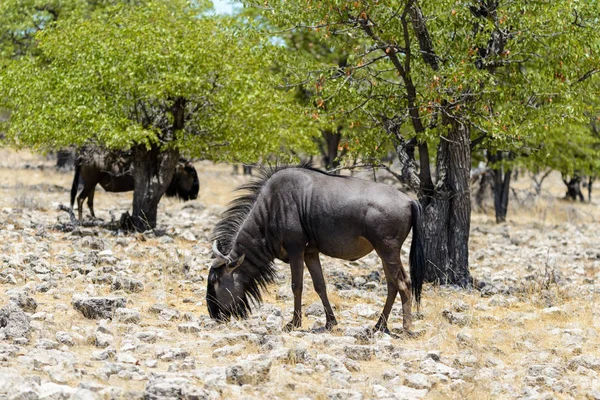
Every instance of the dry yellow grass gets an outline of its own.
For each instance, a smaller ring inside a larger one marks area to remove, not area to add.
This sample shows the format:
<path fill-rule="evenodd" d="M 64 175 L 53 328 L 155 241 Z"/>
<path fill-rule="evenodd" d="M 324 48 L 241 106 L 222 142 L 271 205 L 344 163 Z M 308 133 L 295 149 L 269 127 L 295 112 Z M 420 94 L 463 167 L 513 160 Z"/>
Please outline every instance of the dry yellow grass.
<path fill-rule="evenodd" d="M 564 366 L 579 353 L 599 357 L 599 335 L 587 334 L 582 346 L 570 348 L 564 345 L 562 329 L 600 330 L 600 323 L 597 292 L 574 292 L 571 285 L 568 290 L 551 279 L 547 270 L 562 269 L 567 277 L 570 270 L 549 261 L 556 248 L 549 248 L 546 256 L 526 260 L 528 265 L 514 265 L 509 246 L 494 250 L 494 241 L 505 229 L 511 237 L 533 235 L 532 243 L 518 244 L 536 249 L 535 240 L 545 239 L 552 234 L 567 247 L 578 238 L 568 237 L 583 224 L 587 224 L 587 235 L 600 233 L 598 204 L 575 204 L 557 199 L 562 193 L 560 178 L 554 175 L 545 184 L 549 193 L 528 207 L 519 207 L 516 202 L 511 203 L 507 223 L 503 228 L 495 225 L 492 213 L 474 213 L 472 228 L 491 233 L 473 235 L 470 245 L 471 255 L 489 249 L 496 251 L 480 260 L 472 260 L 474 277 L 482 279 L 488 268 L 494 275 L 504 269 L 515 270 L 514 283 L 522 289 L 513 295 L 501 295 L 497 305 L 477 292 L 427 286 L 423 295 L 422 318 L 415 322 L 415 329 L 423 333 L 415 339 L 392 339 L 394 346 L 411 351 L 440 351 L 443 361 L 450 365 L 459 365 L 465 353 L 473 355 L 472 366 L 476 373 L 486 369 L 513 372 L 511 376 L 467 377 L 459 384 L 436 383 L 428 394 L 431 399 L 454 398 L 490 399 L 518 397 L 521 393 L 491 392 L 496 382 L 513 385 L 518 390 L 530 384 L 526 377 L 528 368 L 546 357 L 564 369 L 564 377 L 573 381 L 577 392 L 556 392 L 550 387 L 540 387 L 558 398 L 583 397 L 595 386 Z M 214 358 L 212 341 L 203 337 L 203 333 L 178 332 L 177 322 L 161 320 L 147 310 L 156 303 L 165 303 L 181 312 L 197 316 L 207 315 L 202 295 L 205 283 L 187 280 L 184 270 L 184 252 L 190 252 L 208 267 L 208 243 L 206 237 L 198 237 L 198 243 L 175 237 L 172 247 L 166 248 L 159 238 L 142 237 L 126 247 L 114 245 L 114 238 L 101 234 L 114 253 L 123 252 L 132 262 L 130 269 L 144 279 L 146 286 L 144 292 L 128 294 L 128 307 L 142 311 L 141 330 L 169 331 L 156 342 L 158 346 L 186 348 L 201 367 L 218 367 L 234 363 L 239 355 Z M 56 211 L 56 203 L 67 204 L 72 174 L 54 172 L 49 165 L 42 170 L 11 168 L 26 162 L 37 165 L 48 163 L 36 156 L 0 149 L 0 208 L 19 208 L 36 220 L 66 219 L 66 214 Z M 72 294 L 85 292 L 90 283 L 84 279 L 72 279 L 69 290 L 34 293 L 39 305 L 38 310 L 54 314 L 50 320 L 44 322 L 46 329 L 34 332 L 31 343 L 42 337 L 53 340 L 57 331 L 71 331 L 75 327 L 83 334 L 96 328 L 96 321 L 84 320 L 70 305 Z M 277 383 L 268 396 L 286 399 L 305 395 L 315 399 L 326 399 L 328 390 L 337 386 L 322 372 L 301 376 L 290 371 L 299 363 L 293 357 L 286 360 L 273 362 L 269 381 Z M 233 196 L 232 189 L 245 181 L 244 177 L 232 175 L 230 167 L 197 162 L 201 182 L 200 203 L 216 214 Z M 344 297 L 335 289 L 328 293 L 340 324 L 331 334 L 325 333 L 309 347 L 312 354 L 330 353 L 333 344 L 350 325 L 372 324 L 376 321 L 342 317 L 358 304 L 369 304 L 379 312 L 385 298 L 380 294 L 368 298 Z M 408 370 L 418 369 L 418 359 L 399 360 L 389 363 L 374 358 L 370 361 L 359 361 L 360 370 L 351 374 L 359 380 L 351 388 L 361 391 L 367 398 L 374 396 L 373 383 L 385 384 L 381 375 L 385 369 L 398 369 L 402 383 L 405 362 Z M 58 232 L 50 232 L 48 255 L 52 267 L 68 274 L 69 268 L 60 258 L 60 254 L 70 254 L 78 249 L 77 239 Z M 95 200 L 97 214 L 105 219 L 113 209 L 116 215 L 130 207 L 131 194 L 108 194 L 98 189 Z M 82 343 L 70 349 L 78 355 L 78 367 L 91 373 L 103 364 L 90 358 L 96 349 L 91 343 Z M 278 286 L 271 286 L 264 297 L 265 303 L 283 309 L 284 323 L 291 317 L 292 301 L 277 298 Z M 334 279 L 329 272 L 333 264 L 356 276 L 369 271 L 361 265 L 351 265 L 323 257 L 322 261 L 327 281 L 331 283 Z M 36 248 L 21 236 L 4 248 L 6 257 L 22 257 Z M 267 394 L 259 387 L 230 387 L 221 392 L 222 397 L 246 396 L 260 398 Z M 457 303 L 462 303 L 469 321 L 463 326 L 452 324 L 442 314 L 442 310 L 452 310 Z M 15 231 L 30 229 L 22 220 L 6 212 L 0 219 L 0 228 Z M 132 391 L 142 391 L 146 382 L 122 379 L 112 375 L 108 383 Z M 598 279 L 597 262 L 587 258 L 577 262 L 586 272 L 578 281 Z M 121 346 L 132 328 L 124 324 L 112 324 L 116 347 Z M 280 335 L 287 348 L 307 346 L 304 338 L 293 333 Z M 306 273 L 303 303 L 308 305 L 319 300 Z M 250 341 L 244 341 L 243 356 L 262 353 L 261 348 Z M 166 199 L 161 206 L 161 211 L 176 212 L 184 206 L 180 203 Z M 65 188 L 54 192 L 31 191 L 37 184 Z M 248 329 L 243 323 L 233 322 L 224 331 L 243 332 Z M 392 315 L 392 326 L 400 326 L 399 300 Z M 110 295 L 108 285 L 94 285 L 98 295 Z M 5 293 L 12 285 L 0 284 L 0 299 L 7 301 Z M 309 330 L 316 320 L 305 317 L 302 331 Z M 466 345 L 457 339 L 458 334 L 469 334 L 472 341 Z M 289 267 L 281 265 L 285 285 L 289 285 Z M 156 371 L 165 371 L 170 363 L 159 361 Z M 548 313 L 548 300 L 558 309 Z M 67 383 L 75 386 L 80 379 L 72 377 Z M 38 374 L 47 380 L 43 371 L 23 371 Z M 169 228 L 169 220 L 162 219 L 159 223 Z M 536 278 L 528 281 L 522 277 L 532 274 Z M 527 185 L 523 177 L 516 185 Z"/>

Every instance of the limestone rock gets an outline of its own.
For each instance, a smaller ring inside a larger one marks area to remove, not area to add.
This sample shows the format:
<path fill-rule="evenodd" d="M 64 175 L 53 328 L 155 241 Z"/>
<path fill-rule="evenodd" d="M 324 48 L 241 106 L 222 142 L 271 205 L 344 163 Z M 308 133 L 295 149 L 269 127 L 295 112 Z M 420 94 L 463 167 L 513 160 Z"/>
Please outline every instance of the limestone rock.
<path fill-rule="evenodd" d="M 8 338 L 18 338 L 26 336 L 29 332 L 31 328 L 29 316 L 18 306 L 12 302 L 8 302 L 10 303 L 0 309 L 0 340 Z"/>
<path fill-rule="evenodd" d="M 88 298 L 73 298 L 72 304 L 74 308 L 82 313 L 85 318 L 92 319 L 98 319 L 103 318 L 108 319 L 112 319 L 117 308 L 122 308 L 126 307 L 126 299 L 122 297 L 92 297 Z"/>
<path fill-rule="evenodd" d="M 255 362 L 251 361 L 244 361 L 226 368 L 226 380 L 228 384 L 246 385 L 244 384 L 256 385 L 264 382 L 268 380 L 271 366 L 271 361 L 269 360 Z"/>

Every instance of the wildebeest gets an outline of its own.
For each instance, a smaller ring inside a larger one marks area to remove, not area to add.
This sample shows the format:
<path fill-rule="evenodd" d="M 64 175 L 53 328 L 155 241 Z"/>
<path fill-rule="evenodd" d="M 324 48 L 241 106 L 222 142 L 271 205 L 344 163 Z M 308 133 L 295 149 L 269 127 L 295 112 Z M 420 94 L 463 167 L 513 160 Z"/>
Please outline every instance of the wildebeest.
<path fill-rule="evenodd" d="M 419 203 L 388 185 L 326 173 L 304 164 L 297 166 L 285 166 L 262 171 L 259 179 L 238 189 L 249 191 L 232 202 L 214 229 L 213 251 L 215 258 L 210 269 L 207 286 L 207 305 L 210 317 L 224 322 L 232 317 L 245 318 L 251 310 L 251 302 L 261 303 L 261 290 L 273 280 L 276 273 L 272 261 L 276 258 L 290 264 L 294 299 L 294 312 L 292 320 L 284 329 L 289 330 L 301 326 L 301 299 L 305 263 L 326 312 L 326 328 L 331 329 L 337 322 L 326 294 L 326 287 L 318 253 L 345 260 L 357 260 L 375 250 L 382 261 L 388 288 L 387 300 L 375 329 L 388 332 L 387 321 L 397 294 L 401 295 L 403 314 L 403 326 L 406 331 L 411 330 L 411 287 L 418 305 L 424 277 L 424 250 L 418 222 L 421 214 Z M 401 247 L 412 227 L 413 237 L 410 252 L 410 278 L 406 273 L 400 258 Z"/>
<path fill-rule="evenodd" d="M 127 161 L 121 159 L 121 162 L 106 166 L 101 162 L 93 161 L 79 160 L 75 167 L 75 172 L 71 192 L 71 198 L 70 203 L 72 209 L 77 195 L 78 207 L 78 216 L 81 221 L 83 210 L 83 204 L 86 198 L 92 216 L 95 217 L 93 206 L 93 202 L 96 184 L 100 184 L 107 192 L 124 192 L 134 190 L 134 178 L 128 170 Z M 180 159 L 171 182 L 165 193 L 169 197 L 178 197 L 184 201 L 196 199 L 199 191 L 200 186 L 197 173 L 193 165 L 184 159 Z M 78 188 L 80 181 L 83 183 L 83 188 L 78 197 L 77 194 Z"/>

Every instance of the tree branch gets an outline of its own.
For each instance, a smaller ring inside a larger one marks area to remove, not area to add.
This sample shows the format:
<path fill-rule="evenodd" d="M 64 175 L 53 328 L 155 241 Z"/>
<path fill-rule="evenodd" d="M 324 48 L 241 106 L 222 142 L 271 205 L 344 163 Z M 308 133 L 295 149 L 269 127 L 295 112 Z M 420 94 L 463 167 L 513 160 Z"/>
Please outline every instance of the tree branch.
<path fill-rule="evenodd" d="M 487 133 L 482 134 L 482 135 L 471 141 L 470 146 L 471 151 L 473 151 L 475 147 L 482 143 L 485 138 L 487 137 Z"/>
<path fill-rule="evenodd" d="M 578 80 L 571 84 L 571 86 L 574 86 L 576 84 L 584 81 L 600 71 L 600 69 L 596 68 L 597 69 L 593 69 L 587 72 L 581 77 Z"/>
<path fill-rule="evenodd" d="M 434 50 L 432 41 L 425 23 L 425 19 L 420 8 L 419 8 L 417 4 L 410 4 L 410 11 L 413 29 L 419 42 L 420 50 L 423 59 L 432 69 L 437 71 L 439 67 L 438 61 L 439 59 Z"/>

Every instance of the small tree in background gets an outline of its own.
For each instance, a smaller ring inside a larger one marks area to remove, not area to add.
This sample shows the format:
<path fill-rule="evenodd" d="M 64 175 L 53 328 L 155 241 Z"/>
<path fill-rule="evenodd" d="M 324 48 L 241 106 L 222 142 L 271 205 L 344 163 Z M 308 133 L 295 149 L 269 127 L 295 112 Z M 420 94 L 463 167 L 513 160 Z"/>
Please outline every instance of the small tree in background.
<path fill-rule="evenodd" d="M 249 26 L 239 24 L 231 18 L 204 15 L 204 9 L 195 3 L 148 1 L 141 5 L 120 5 L 108 8 L 85 19 L 75 18 L 58 21 L 36 35 L 38 56 L 6 61 L 0 76 L 0 101 L 12 112 L 6 132 L 10 145 L 44 151 L 72 145 L 94 145 L 111 149 L 130 149 L 135 184 L 132 215 L 129 222 L 137 231 L 156 227 L 157 206 L 171 179 L 181 152 L 192 156 L 218 160 L 255 160 L 260 156 L 278 152 L 287 147 L 300 148 L 311 145 L 310 137 L 287 107 L 293 100 L 287 92 L 275 89 L 272 58 L 273 46 L 260 42 Z"/>

